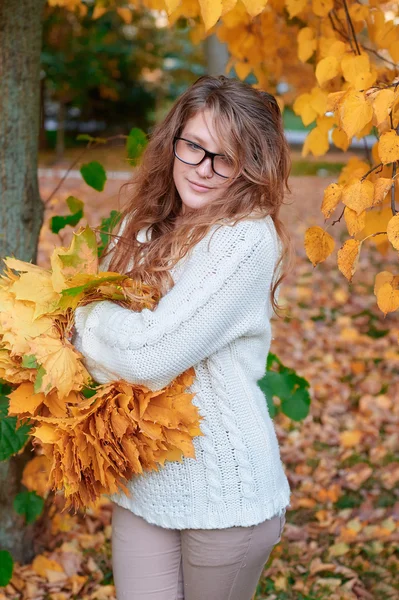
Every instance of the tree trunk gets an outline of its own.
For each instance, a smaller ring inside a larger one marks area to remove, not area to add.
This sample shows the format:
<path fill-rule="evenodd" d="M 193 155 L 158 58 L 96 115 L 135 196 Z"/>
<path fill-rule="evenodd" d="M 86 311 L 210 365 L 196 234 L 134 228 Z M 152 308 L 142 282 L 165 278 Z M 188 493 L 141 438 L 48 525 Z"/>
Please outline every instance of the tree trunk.
<path fill-rule="evenodd" d="M 227 45 L 219 41 L 215 33 L 204 40 L 207 69 L 207 74 L 215 76 L 226 74 L 226 67 L 228 62 L 229 56 Z"/>
<path fill-rule="evenodd" d="M 43 11 L 46 0 L 0 0 L 0 79 L 1 85 L 0 106 L 0 257 L 14 255 L 23 260 L 36 260 L 37 243 L 43 218 L 43 205 L 39 196 L 37 174 L 40 103 L 40 59 Z"/>
<path fill-rule="evenodd" d="M 65 151 L 65 129 L 66 109 L 66 105 L 62 98 L 59 101 L 57 119 L 57 124 L 56 147 L 56 163 L 61 163 L 64 157 Z"/>
<path fill-rule="evenodd" d="M 40 60 L 43 10 L 46 0 L 0 0 L 0 82 L 1 86 L 0 101 L 0 257 L 13 255 L 23 260 L 36 260 L 38 238 L 43 219 L 43 205 L 39 195 L 37 174 L 40 106 Z M 24 465 L 31 455 L 27 448 L 24 452 L 8 461 L 0 462 L 0 545 L 11 552 L 15 560 L 23 562 L 31 559 L 33 552 L 33 527 L 24 527 L 22 518 L 13 511 L 13 501 L 16 493 L 21 491 L 20 476 Z M 4 265 L 1 260 L 0 271 Z"/>

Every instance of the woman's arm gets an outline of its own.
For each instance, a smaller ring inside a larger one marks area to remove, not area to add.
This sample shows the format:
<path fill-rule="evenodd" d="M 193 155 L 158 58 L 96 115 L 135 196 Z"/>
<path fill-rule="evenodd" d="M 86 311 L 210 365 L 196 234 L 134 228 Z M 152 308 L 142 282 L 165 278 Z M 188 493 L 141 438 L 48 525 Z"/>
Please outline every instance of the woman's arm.
<path fill-rule="evenodd" d="M 174 287 L 160 300 L 155 310 L 144 309 L 140 312 L 135 312 L 108 301 L 101 301 L 76 309 L 76 322 L 77 338 L 75 344 L 87 361 L 87 367 L 94 378 L 101 384 L 114 379 L 123 379 L 129 382 L 145 385 L 155 391 L 168 385 L 175 377 L 234 340 L 260 325 L 265 313 L 265 305 L 269 300 L 270 288 L 276 257 L 275 245 L 271 232 L 262 224 L 249 221 L 237 223 L 235 227 L 225 226 L 215 232 L 211 241 L 211 248 L 208 252 L 203 244 L 196 249 Z"/>

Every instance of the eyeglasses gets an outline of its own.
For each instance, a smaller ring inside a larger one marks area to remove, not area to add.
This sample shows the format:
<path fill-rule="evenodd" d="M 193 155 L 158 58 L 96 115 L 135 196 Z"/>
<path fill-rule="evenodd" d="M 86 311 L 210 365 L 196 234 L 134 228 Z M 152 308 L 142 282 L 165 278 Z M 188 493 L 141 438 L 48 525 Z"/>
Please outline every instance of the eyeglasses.
<path fill-rule="evenodd" d="M 223 178 L 228 178 L 233 174 L 234 170 L 233 164 L 229 158 L 223 154 L 213 153 L 205 149 L 197 143 L 182 137 L 175 136 L 173 142 L 174 155 L 182 162 L 194 166 L 198 166 L 208 157 L 210 158 L 213 172 Z"/>

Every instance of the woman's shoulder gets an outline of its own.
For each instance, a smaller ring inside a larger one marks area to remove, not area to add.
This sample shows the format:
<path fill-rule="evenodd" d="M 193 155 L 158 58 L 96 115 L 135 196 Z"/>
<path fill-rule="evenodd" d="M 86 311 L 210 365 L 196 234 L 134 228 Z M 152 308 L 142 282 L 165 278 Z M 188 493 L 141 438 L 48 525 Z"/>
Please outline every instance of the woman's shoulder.
<path fill-rule="evenodd" d="M 240 248 L 247 247 L 248 249 L 262 242 L 274 246 L 277 242 L 277 234 L 273 220 L 270 214 L 259 218 L 250 219 L 246 218 L 233 222 L 218 223 L 213 225 L 202 241 L 202 247 L 206 242 L 206 247 L 211 244 L 219 251 L 223 251 L 234 250 L 235 247 Z"/>

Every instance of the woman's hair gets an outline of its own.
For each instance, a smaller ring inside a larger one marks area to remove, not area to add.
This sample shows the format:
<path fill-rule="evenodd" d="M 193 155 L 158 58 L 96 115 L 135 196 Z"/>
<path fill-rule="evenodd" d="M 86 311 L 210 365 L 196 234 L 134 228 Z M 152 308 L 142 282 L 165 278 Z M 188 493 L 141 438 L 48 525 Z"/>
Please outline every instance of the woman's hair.
<path fill-rule="evenodd" d="M 281 309 L 276 300 L 276 290 L 290 270 L 293 254 L 291 238 L 278 216 L 287 189 L 289 193 L 288 178 L 291 165 L 289 146 L 285 138 L 281 113 L 274 96 L 235 79 L 222 76 L 202 76 L 178 98 L 163 121 L 155 127 L 131 180 L 120 189 L 132 186 L 130 197 L 122 213 L 124 224 L 123 235 L 117 236 L 118 242 L 114 248 L 108 270 L 124 273 L 147 284 L 156 286 L 162 296 L 174 284 L 169 269 L 206 235 L 212 225 L 271 215 L 282 244 L 282 251 L 273 275 L 278 271 L 279 277 L 271 286 L 271 302 L 275 312 Z M 223 152 L 234 164 L 233 180 L 221 188 L 222 196 L 196 211 L 181 214 L 182 203 L 173 180 L 173 166 L 174 162 L 173 139 L 181 134 L 188 120 L 204 109 L 209 110 L 219 139 L 223 141 Z M 141 243 L 137 238 L 138 231 L 151 228 L 151 238 Z M 281 270 L 280 263 L 288 256 L 289 267 L 286 272 Z M 107 246 L 103 257 L 111 250 L 112 243 Z"/>

